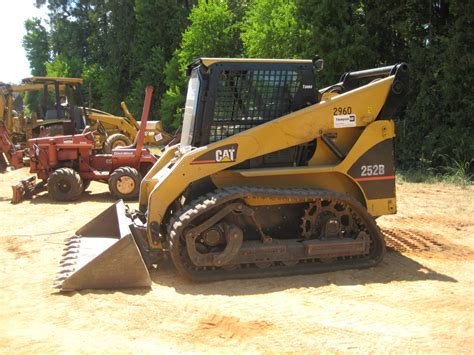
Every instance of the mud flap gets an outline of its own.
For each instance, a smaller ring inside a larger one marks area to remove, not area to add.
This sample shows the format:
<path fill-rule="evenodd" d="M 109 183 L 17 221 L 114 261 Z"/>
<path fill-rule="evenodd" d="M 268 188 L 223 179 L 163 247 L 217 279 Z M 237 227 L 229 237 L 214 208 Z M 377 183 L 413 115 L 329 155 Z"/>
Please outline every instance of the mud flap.
<path fill-rule="evenodd" d="M 77 231 L 75 235 L 67 239 L 63 257 L 60 263 L 61 270 L 54 286 L 62 291 L 68 291 L 84 289 L 106 289 L 144 287 L 151 287 L 151 279 L 147 268 L 129 226 L 134 223 L 126 216 L 123 201 L 119 200 Z"/>

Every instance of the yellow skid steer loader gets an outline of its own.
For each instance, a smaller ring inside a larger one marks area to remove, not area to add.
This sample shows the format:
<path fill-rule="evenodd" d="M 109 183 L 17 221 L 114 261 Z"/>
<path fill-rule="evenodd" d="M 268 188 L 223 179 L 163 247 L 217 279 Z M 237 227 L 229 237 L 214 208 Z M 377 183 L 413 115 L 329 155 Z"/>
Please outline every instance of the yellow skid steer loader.
<path fill-rule="evenodd" d="M 149 287 L 151 282 L 148 270 L 167 253 L 181 276 L 197 281 L 276 276 L 377 266 L 385 255 L 385 244 L 374 217 L 396 213 L 395 178 L 393 143 L 395 132 L 392 116 L 408 89 L 408 69 L 405 63 L 379 68 L 345 73 L 335 85 L 319 90 L 315 86 L 316 69 L 322 69 L 322 60 L 246 59 L 200 58 L 188 67 L 189 82 L 180 144 L 167 148 L 141 182 L 139 210 L 130 210 L 120 200 L 75 233 L 67 242 L 56 287 L 64 291 L 89 288 Z"/>

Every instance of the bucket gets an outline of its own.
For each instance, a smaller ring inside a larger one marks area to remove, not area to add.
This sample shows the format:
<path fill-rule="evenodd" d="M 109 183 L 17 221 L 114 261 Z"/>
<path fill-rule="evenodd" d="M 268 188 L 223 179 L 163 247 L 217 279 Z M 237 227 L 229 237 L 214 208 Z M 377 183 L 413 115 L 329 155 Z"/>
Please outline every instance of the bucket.
<path fill-rule="evenodd" d="M 68 291 L 84 289 L 107 289 L 145 287 L 151 287 L 151 279 L 147 268 L 130 228 L 133 222 L 125 213 L 126 208 L 122 200 L 119 200 L 92 220 L 76 231 L 75 235 L 65 240 L 64 252 L 60 265 L 61 269 L 57 278 L 55 287 L 62 291 Z"/>

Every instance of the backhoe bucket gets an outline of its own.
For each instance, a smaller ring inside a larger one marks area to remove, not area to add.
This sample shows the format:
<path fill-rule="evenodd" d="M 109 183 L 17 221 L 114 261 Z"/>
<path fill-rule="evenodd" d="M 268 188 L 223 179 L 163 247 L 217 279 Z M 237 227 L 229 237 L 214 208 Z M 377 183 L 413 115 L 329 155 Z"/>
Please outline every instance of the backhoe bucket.
<path fill-rule="evenodd" d="M 105 288 L 118 288 L 151 287 L 151 278 L 129 226 L 133 223 L 125 214 L 125 205 L 119 200 L 77 231 L 75 235 L 66 240 L 66 245 L 60 265 L 62 269 L 59 273 L 55 287 L 63 291 L 69 291 L 82 289 Z"/>

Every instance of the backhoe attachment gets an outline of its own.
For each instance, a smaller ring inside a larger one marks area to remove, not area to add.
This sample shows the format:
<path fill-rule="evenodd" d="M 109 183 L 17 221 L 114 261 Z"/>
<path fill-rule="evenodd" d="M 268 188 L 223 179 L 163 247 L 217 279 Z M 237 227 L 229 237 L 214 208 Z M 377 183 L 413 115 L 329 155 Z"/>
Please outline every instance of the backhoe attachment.
<path fill-rule="evenodd" d="M 46 183 L 42 182 L 40 184 L 36 184 L 36 176 L 30 176 L 19 181 L 12 185 L 13 194 L 12 198 L 11 203 L 15 204 L 20 202 L 26 199 L 30 199 L 34 195 L 39 192 L 45 190 L 44 184 Z"/>
<path fill-rule="evenodd" d="M 63 291 L 100 288 L 119 288 L 150 287 L 151 279 L 148 270 L 129 226 L 133 223 L 125 214 L 125 206 L 120 199 L 91 221 L 76 231 L 75 235 L 66 239 L 63 257 L 60 263 L 61 270 L 57 278 L 55 287 Z"/>

